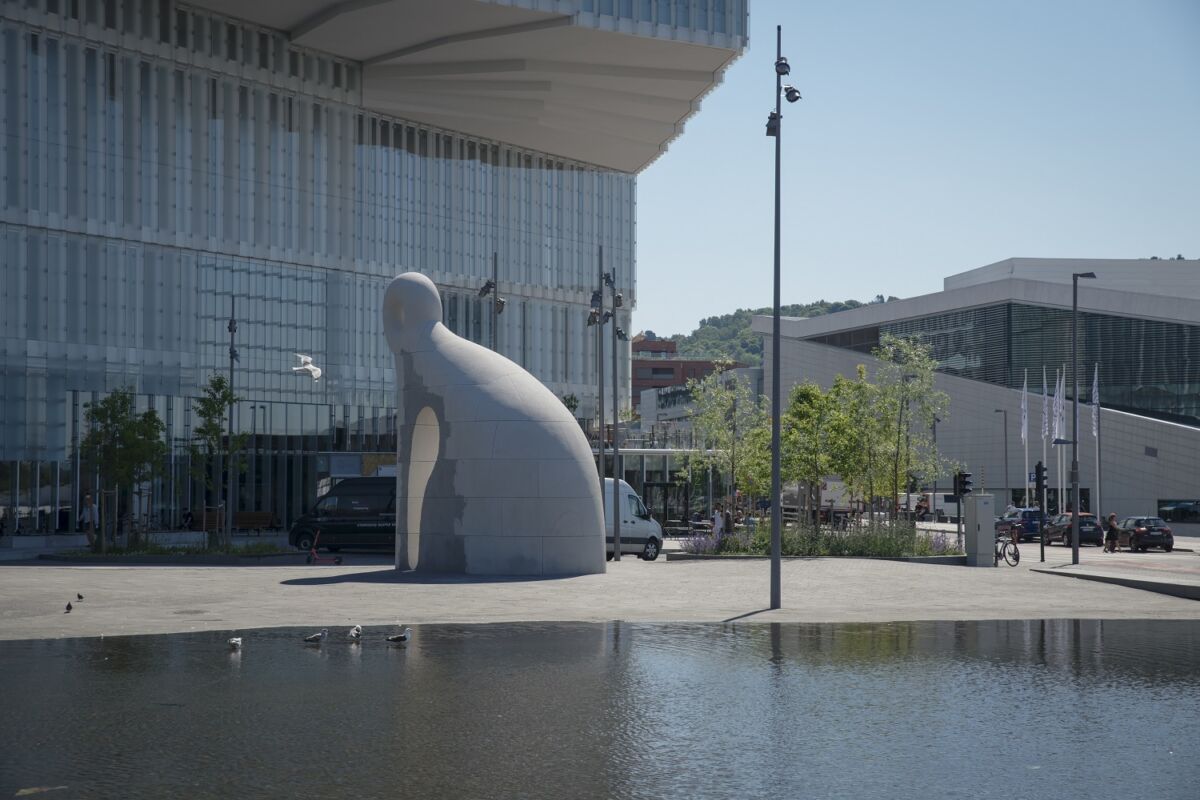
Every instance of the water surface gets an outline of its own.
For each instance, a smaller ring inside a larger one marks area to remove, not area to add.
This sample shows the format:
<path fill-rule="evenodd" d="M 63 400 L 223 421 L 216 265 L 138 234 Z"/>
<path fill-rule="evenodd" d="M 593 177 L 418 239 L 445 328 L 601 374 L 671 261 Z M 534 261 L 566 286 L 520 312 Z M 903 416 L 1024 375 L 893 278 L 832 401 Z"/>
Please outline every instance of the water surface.
<path fill-rule="evenodd" d="M 320 648 L 302 644 L 300 630 L 241 631 L 243 651 L 231 654 L 221 633 L 1 643 L 0 798 L 32 787 L 60 787 L 34 797 L 141 798 L 407 797 L 660 798 L 805 797 L 907 798 L 1195 798 L 1200 779 L 1200 622 L 1046 621 L 819 625 L 522 624 L 418 627 L 407 647 L 387 646 L 382 629 L 368 629 L 364 644 L 351 644 L 338 631 Z"/>

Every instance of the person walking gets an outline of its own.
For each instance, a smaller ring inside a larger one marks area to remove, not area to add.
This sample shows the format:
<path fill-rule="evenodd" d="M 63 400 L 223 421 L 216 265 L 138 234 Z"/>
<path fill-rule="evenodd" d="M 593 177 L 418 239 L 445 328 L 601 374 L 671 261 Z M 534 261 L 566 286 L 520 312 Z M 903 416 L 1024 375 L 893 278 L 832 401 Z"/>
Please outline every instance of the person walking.
<path fill-rule="evenodd" d="M 724 532 L 724 513 L 722 504 L 717 503 L 714 509 L 712 520 L 712 532 L 714 536 L 719 538 Z"/>
<path fill-rule="evenodd" d="M 1104 552 L 1117 552 L 1119 537 L 1119 530 L 1117 526 L 1115 513 L 1110 513 L 1107 518 L 1104 537 Z"/>
<path fill-rule="evenodd" d="M 84 532 L 87 537 L 89 547 L 94 549 L 96 541 L 96 527 L 99 521 L 98 514 L 98 510 L 94 504 L 90 492 L 85 492 L 82 506 L 79 517 L 79 527 L 83 528 Z"/>

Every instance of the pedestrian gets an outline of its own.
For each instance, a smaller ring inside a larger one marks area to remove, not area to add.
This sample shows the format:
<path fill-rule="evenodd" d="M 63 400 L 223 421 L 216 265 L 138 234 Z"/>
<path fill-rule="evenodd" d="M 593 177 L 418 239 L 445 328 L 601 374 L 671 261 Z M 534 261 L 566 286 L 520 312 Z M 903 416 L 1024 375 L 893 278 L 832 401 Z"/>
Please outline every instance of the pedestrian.
<path fill-rule="evenodd" d="M 1117 552 L 1119 537 L 1119 530 L 1117 526 L 1115 513 L 1110 513 L 1107 518 L 1105 527 L 1104 552 Z"/>
<path fill-rule="evenodd" d="M 712 531 L 714 536 L 719 537 L 724 533 L 724 514 L 722 505 L 717 502 L 712 518 Z"/>
<path fill-rule="evenodd" d="M 726 509 L 724 513 L 723 526 L 723 531 L 727 534 L 732 534 L 734 530 L 733 518 L 730 510 Z"/>
<path fill-rule="evenodd" d="M 85 492 L 79 518 L 79 525 L 84 531 L 87 537 L 89 547 L 94 549 L 96 540 L 96 526 L 99 521 L 98 514 L 98 510 L 94 504 L 90 492 Z"/>

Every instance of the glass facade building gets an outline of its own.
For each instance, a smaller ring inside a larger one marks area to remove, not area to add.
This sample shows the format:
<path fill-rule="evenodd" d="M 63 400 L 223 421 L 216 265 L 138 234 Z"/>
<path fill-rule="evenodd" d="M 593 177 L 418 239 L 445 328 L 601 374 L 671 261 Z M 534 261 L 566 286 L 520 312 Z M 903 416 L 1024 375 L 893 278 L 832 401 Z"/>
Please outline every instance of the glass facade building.
<path fill-rule="evenodd" d="M 585 327 L 600 245 L 626 299 L 635 300 L 635 176 L 370 112 L 357 103 L 363 77 L 358 63 L 295 46 L 282 33 L 165 0 L 34 0 L 0 4 L 0 424 L 0 514 L 7 528 L 70 529 L 82 490 L 95 486 L 95 467 L 77 458 L 85 406 L 116 389 L 131 388 L 141 409 L 154 408 L 167 425 L 172 451 L 170 474 L 157 483 L 151 512 L 166 525 L 216 499 L 191 477 L 185 450 L 195 424 L 193 402 L 212 374 L 228 372 L 229 316 L 238 319 L 235 430 L 247 434 L 250 457 L 236 489 L 235 509 L 270 511 L 285 525 L 305 508 L 328 475 L 369 473 L 395 452 L 393 367 L 380 325 L 380 299 L 392 275 L 414 269 L 431 277 L 443 292 L 446 325 L 461 335 L 492 347 L 524 366 L 558 394 L 575 393 L 588 417 L 595 391 L 595 337 Z M 744 3 L 597 3 L 597 12 L 704 13 L 704 25 L 744 24 Z M 498 257 L 500 293 L 509 302 L 494 331 L 488 304 L 477 291 L 491 277 L 493 252 Z M 310 354 L 325 372 L 319 384 L 293 373 L 296 352 Z M 618 379 L 625 398 L 629 393 L 627 343 Z"/>
<path fill-rule="evenodd" d="M 944 372 L 1019 390 L 1027 373 L 1031 392 L 1040 393 L 1043 366 L 1048 370 L 1048 384 L 1052 393 L 1056 371 L 1071 361 L 1071 310 L 1010 302 L 903 320 L 815 337 L 811 340 L 867 353 L 877 346 L 882 335 L 915 336 L 930 345 Z M 1200 425 L 1200 326 L 1124 317 L 1080 311 L 1078 333 L 1080 402 L 1089 401 L 1094 369 L 1098 364 L 1100 397 L 1104 407 L 1191 425 Z M 1068 374 L 1068 397 L 1072 388 Z"/>

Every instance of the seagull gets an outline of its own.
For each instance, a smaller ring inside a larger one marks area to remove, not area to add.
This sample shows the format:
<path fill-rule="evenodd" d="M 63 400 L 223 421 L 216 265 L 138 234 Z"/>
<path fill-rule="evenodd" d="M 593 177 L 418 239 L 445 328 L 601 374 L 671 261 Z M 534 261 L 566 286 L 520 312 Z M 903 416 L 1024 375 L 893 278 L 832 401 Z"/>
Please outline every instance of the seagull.
<path fill-rule="evenodd" d="M 407 627 L 404 627 L 399 634 L 387 637 L 387 642 L 398 643 L 403 643 L 408 641 L 411 636 L 411 629 Z"/>
<path fill-rule="evenodd" d="M 73 607 L 71 603 L 69 601 L 66 605 L 64 613 L 69 613 L 71 612 Z"/>
<path fill-rule="evenodd" d="M 77 601 L 82 601 L 84 600 L 84 596 L 82 594 L 78 593 L 77 594 Z"/>
<path fill-rule="evenodd" d="M 307 355 L 297 353 L 295 354 L 300 360 L 300 366 L 293 367 L 291 371 L 300 372 L 308 372 L 312 377 L 314 382 L 318 381 L 322 374 L 322 370 L 313 363 L 312 357 Z"/>
<path fill-rule="evenodd" d="M 320 644 L 328 635 L 328 629 L 326 628 L 309 636 L 305 637 L 304 642 Z"/>
<path fill-rule="evenodd" d="M 232 650 L 237 650 L 241 647 L 242 643 L 242 637 L 233 637 L 228 640 L 228 644 Z"/>
<path fill-rule="evenodd" d="M 356 624 L 350 629 L 348 633 L 348 637 L 352 640 L 356 642 L 361 640 L 362 634 L 362 630 L 361 626 Z"/>

